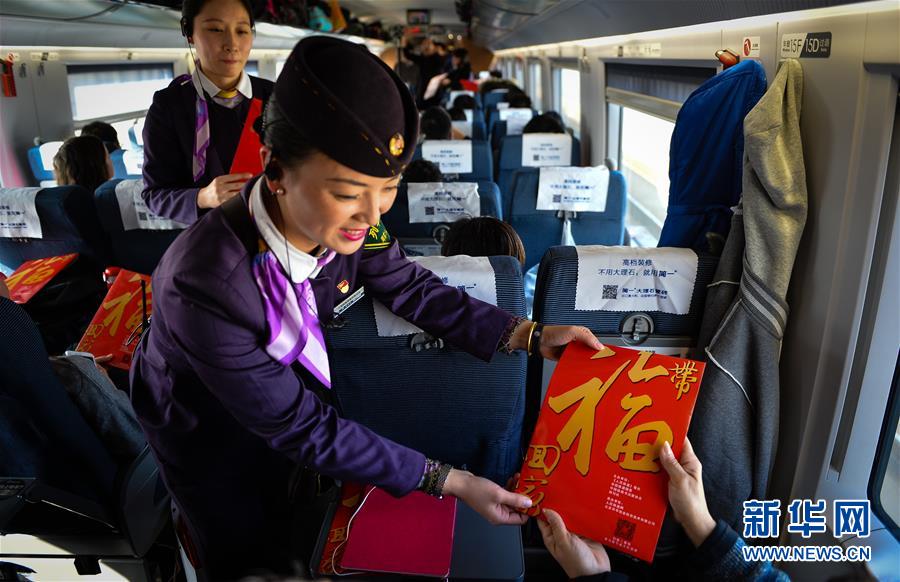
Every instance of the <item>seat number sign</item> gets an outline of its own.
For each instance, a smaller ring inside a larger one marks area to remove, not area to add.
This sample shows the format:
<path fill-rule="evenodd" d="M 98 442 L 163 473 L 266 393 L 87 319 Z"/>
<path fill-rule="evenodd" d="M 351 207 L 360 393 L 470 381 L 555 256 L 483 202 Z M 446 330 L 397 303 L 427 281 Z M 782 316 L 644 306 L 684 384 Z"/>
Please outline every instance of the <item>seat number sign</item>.
<path fill-rule="evenodd" d="M 781 58 L 829 58 L 832 44 L 832 32 L 816 32 L 814 33 L 786 33 L 782 37 L 780 54 Z"/>

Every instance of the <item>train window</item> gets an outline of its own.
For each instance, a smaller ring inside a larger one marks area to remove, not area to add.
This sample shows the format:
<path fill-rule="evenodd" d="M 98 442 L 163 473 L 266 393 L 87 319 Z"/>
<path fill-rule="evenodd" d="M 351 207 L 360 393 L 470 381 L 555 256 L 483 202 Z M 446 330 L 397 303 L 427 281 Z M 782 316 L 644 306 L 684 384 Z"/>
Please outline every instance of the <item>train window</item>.
<path fill-rule="evenodd" d="M 533 108 L 539 111 L 543 110 L 542 95 L 542 70 L 540 61 L 534 61 L 529 63 L 528 68 L 528 86 L 527 91 L 532 100 Z"/>
<path fill-rule="evenodd" d="M 576 68 L 562 67 L 555 67 L 553 77 L 553 106 L 561 115 L 567 127 L 571 127 L 576 138 L 580 136 L 581 111 L 580 102 L 581 95 L 580 82 L 580 73 Z"/>
<path fill-rule="evenodd" d="M 252 60 L 247 62 L 244 69 L 248 75 L 259 77 L 259 60 Z"/>
<path fill-rule="evenodd" d="M 276 79 L 277 79 L 281 72 L 286 62 L 286 59 L 284 59 L 276 61 L 275 66 L 275 75 Z"/>
<path fill-rule="evenodd" d="M 519 59 L 514 59 L 512 63 L 512 80 L 521 88 L 525 88 L 524 77 L 524 67 L 522 61 Z"/>
<path fill-rule="evenodd" d="M 900 540 L 900 497 L 897 493 L 900 489 L 900 390 L 898 390 L 898 375 L 900 375 L 900 358 L 895 367 L 893 383 L 874 467 L 869 494 L 874 510 L 880 519 L 888 524 L 888 528 Z"/>
<path fill-rule="evenodd" d="M 630 235 L 635 245 L 646 247 L 656 246 L 666 216 L 669 186 L 668 168 L 669 164 L 669 147 L 675 123 L 629 107 L 614 104 L 609 107 L 616 110 L 619 123 L 618 134 L 620 153 L 618 166 L 624 175 L 629 186 L 629 200 L 626 223 Z"/>
<path fill-rule="evenodd" d="M 173 67 L 169 62 L 149 64 L 98 65 L 67 65 L 67 73 L 73 118 L 76 121 L 114 116 L 125 113 L 146 111 L 151 106 L 153 93 L 166 87 L 173 78 Z"/>

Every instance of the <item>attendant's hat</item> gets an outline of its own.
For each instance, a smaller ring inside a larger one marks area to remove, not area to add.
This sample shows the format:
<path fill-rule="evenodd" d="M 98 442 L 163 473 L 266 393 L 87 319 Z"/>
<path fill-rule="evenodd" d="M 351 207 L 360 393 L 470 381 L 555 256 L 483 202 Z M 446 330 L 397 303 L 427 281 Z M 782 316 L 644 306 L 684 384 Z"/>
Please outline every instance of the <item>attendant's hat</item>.
<path fill-rule="evenodd" d="M 412 95 L 400 78 L 381 60 L 369 52 L 365 46 L 326 36 L 310 36 L 300 41 L 289 56 L 275 85 L 274 91 L 279 107 L 290 122 L 310 144 L 338 162 L 366 175 L 384 177 L 398 176 L 412 158 L 418 137 L 418 113 Z"/>

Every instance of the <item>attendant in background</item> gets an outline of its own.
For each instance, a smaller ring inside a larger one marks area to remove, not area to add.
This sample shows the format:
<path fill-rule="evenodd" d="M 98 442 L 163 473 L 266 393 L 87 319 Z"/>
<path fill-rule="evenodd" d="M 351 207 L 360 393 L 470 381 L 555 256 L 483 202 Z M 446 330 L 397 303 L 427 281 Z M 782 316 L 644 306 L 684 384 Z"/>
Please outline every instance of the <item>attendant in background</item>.
<path fill-rule="evenodd" d="M 425 100 L 424 96 L 430 80 L 434 77 L 444 72 L 444 58 L 439 54 L 434 42 L 429 38 L 423 39 L 415 53 L 408 45 L 408 37 L 404 36 L 401 40 L 401 45 L 404 57 L 418 66 L 419 71 L 416 86 L 416 101 L 419 108 L 425 108 Z"/>
<path fill-rule="evenodd" d="M 472 256 L 501 256 L 508 255 L 517 258 L 524 266 L 525 256 L 524 245 L 515 230 L 507 223 L 493 217 L 461 218 L 452 224 L 442 244 L 441 256 L 467 255 Z"/>
<path fill-rule="evenodd" d="M 91 135 L 101 140 L 106 148 L 108 153 L 111 154 L 115 151 L 121 149 L 118 139 L 118 134 L 113 126 L 103 121 L 95 121 L 84 126 L 81 130 L 81 135 Z"/>
<path fill-rule="evenodd" d="M 269 81 L 249 76 L 244 70 L 253 42 L 254 23 L 251 0 L 185 0 L 182 9 L 182 31 L 196 57 L 193 75 L 176 78 L 166 89 L 156 92 L 144 126 L 143 196 L 149 207 L 155 214 L 186 223 L 193 223 L 208 209 L 216 207 L 236 195 L 252 175 L 248 173 L 229 173 L 253 100 L 258 99 L 264 103 L 272 92 L 273 84 Z"/>
<path fill-rule="evenodd" d="M 468 61 L 468 51 L 464 48 L 457 48 L 452 51 L 451 56 L 451 67 L 446 78 L 441 84 L 448 86 L 452 89 L 462 89 L 461 80 L 470 80 L 471 74 L 471 65 Z"/>
<path fill-rule="evenodd" d="M 70 138 L 64 142 L 54 157 L 53 161 L 55 181 L 61 186 L 72 185 L 79 185 L 93 193 L 100 185 L 112 178 L 114 173 L 112 163 L 102 141 L 90 134 Z"/>

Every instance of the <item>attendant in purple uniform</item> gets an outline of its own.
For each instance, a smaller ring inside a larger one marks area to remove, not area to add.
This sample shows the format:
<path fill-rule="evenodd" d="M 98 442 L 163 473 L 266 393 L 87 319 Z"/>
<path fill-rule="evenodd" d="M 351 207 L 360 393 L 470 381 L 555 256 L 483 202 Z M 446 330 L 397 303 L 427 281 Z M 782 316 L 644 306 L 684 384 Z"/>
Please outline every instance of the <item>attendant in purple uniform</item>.
<path fill-rule="evenodd" d="M 526 518 L 515 510 L 531 504 L 526 497 L 508 492 L 492 482 L 432 460 L 341 417 L 327 402 L 331 380 L 320 323 L 331 320 L 334 307 L 361 286 L 395 313 L 485 360 L 528 347 L 555 359 L 570 340 L 601 346 L 586 328 L 535 325 L 444 284 L 429 271 L 407 259 L 379 221 L 394 201 L 401 172 L 412 157 L 418 135 L 418 114 L 411 94 L 391 69 L 361 46 L 321 35 L 301 40 L 289 57 L 264 114 L 262 160 L 266 171 L 247 185 L 241 194 L 206 215 L 173 242 L 153 275 L 154 311 L 151 330 L 142 338 L 132 366 L 132 401 L 169 489 L 188 528 L 201 563 L 211 579 L 234 578 L 255 568 L 287 572 L 291 558 L 290 519 L 292 473 L 301 465 L 333 478 L 374 484 L 400 497 L 418 488 L 435 495 L 453 494 L 496 524 L 521 524 Z"/>
<path fill-rule="evenodd" d="M 156 214 L 189 224 L 194 223 L 202 213 L 237 195 L 251 174 L 229 174 L 252 99 L 267 100 L 274 85 L 269 81 L 249 76 L 244 70 L 252 45 L 254 24 L 250 0 L 185 0 L 182 9 L 182 32 L 196 52 L 195 73 L 177 78 L 166 89 L 156 92 L 144 126 L 143 196 L 150 209 Z"/>

